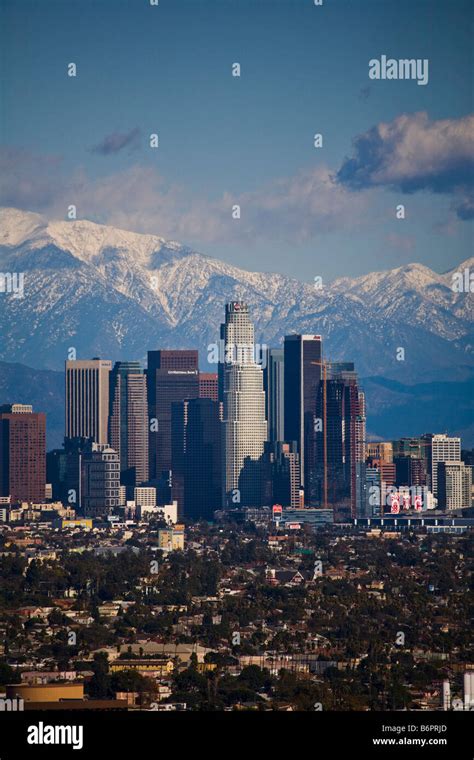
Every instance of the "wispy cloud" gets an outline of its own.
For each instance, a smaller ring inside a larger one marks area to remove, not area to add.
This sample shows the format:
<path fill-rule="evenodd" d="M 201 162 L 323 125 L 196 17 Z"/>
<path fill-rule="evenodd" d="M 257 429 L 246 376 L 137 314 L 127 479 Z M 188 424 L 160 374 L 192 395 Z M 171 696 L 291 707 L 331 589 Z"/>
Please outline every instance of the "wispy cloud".
<path fill-rule="evenodd" d="M 36 210 L 40 211 L 52 207 L 60 191 L 57 183 L 61 173 L 62 157 L 52 155 L 38 155 L 19 148 L 0 148 L 0 197 L 2 205 L 21 208 L 27 210 Z"/>
<path fill-rule="evenodd" d="M 212 243 L 227 245 L 240 244 L 250 246 L 259 241 L 282 241 L 299 244 L 314 240 L 322 234 L 355 230 L 373 224 L 373 215 L 369 214 L 375 188 L 395 189 L 407 193 L 419 190 L 450 194 L 458 219 L 469 219 L 474 213 L 472 194 L 473 136 L 474 116 L 456 120 L 430 121 L 425 113 L 401 116 L 389 123 L 382 123 L 354 139 L 354 157 L 345 160 L 336 175 L 330 167 L 319 164 L 250 191 L 234 194 L 225 189 L 218 197 L 208 198 L 190 192 L 185 186 L 168 183 L 155 166 L 136 163 L 123 170 L 93 178 L 82 168 L 68 176 L 64 174 L 60 157 L 40 157 L 13 149 L 0 151 L 0 168 L 3 179 L 0 185 L 0 203 L 40 212 L 52 218 L 65 218 L 68 205 L 75 204 L 78 218 L 85 218 L 141 232 L 155 233 L 197 247 Z M 126 135 L 109 136 L 100 143 L 100 150 L 106 155 L 135 143 L 140 138 L 137 127 Z M 392 237 L 387 243 L 405 251 L 413 244 L 411 240 Z M 240 208 L 240 219 L 234 219 L 231 211 L 237 204 Z"/>
<path fill-rule="evenodd" d="M 373 187 L 385 187 L 398 190 L 406 194 L 422 190 L 454 195 L 453 208 L 461 220 L 472 218 L 474 214 L 474 115 L 461 118 L 431 121 L 425 111 L 409 115 L 402 115 L 388 123 L 380 123 L 354 139 L 354 155 L 344 161 L 337 174 L 338 183 L 354 190 L 361 190 Z"/>
<path fill-rule="evenodd" d="M 360 223 L 367 198 L 354 198 L 351 192 L 335 182 L 329 167 L 319 167 L 302 171 L 251 192 L 234 194 L 225 191 L 213 200 L 189 194 L 183 186 L 168 184 L 156 168 L 137 164 L 119 172 L 92 179 L 82 168 L 69 177 L 62 172 L 60 158 L 39 159 L 27 153 L 8 151 L 2 154 L 6 178 L 0 197 L 0 204 L 38 211 L 52 218 L 64 218 L 69 204 L 75 204 L 79 218 L 86 218 L 138 231 L 159 234 L 196 245 L 208 243 L 249 243 L 264 239 L 300 242 L 309 240 L 320 234 L 355 226 Z M 240 219 L 233 219 L 232 207 L 240 205 Z M 0 151 L 0 170 L 2 166 L 2 155 Z"/>
<path fill-rule="evenodd" d="M 125 133 L 113 133 L 106 136 L 96 145 L 91 148 L 91 152 L 105 156 L 106 156 L 118 153 L 126 147 L 133 149 L 137 147 L 140 141 L 140 129 L 136 127 Z"/>

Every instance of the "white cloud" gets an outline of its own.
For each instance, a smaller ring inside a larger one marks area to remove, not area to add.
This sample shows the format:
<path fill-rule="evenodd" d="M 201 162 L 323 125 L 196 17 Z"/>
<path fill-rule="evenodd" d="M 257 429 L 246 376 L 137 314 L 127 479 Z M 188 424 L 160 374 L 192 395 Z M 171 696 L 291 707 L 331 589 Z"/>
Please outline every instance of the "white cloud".
<path fill-rule="evenodd" d="M 337 175 L 340 184 L 355 190 L 362 190 L 372 187 L 389 187 L 407 193 L 423 190 L 439 193 L 453 194 L 454 198 L 453 207 L 461 220 L 474 217 L 473 185 L 474 181 L 474 116 L 466 116 L 462 118 L 431 121 L 425 111 L 409 115 L 402 115 L 388 123 L 382 122 L 354 139 L 354 156 L 344 161 Z"/>

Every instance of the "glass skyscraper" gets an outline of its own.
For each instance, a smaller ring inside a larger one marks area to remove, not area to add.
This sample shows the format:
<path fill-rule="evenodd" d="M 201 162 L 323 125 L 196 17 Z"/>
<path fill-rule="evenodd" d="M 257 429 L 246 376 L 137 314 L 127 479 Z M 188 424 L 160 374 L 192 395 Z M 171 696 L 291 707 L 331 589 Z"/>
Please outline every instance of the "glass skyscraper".
<path fill-rule="evenodd" d="M 288 442 L 296 441 L 300 460 L 301 481 L 305 494 L 305 502 L 308 506 L 312 505 L 319 506 L 315 489 L 315 447 L 316 404 L 322 376 L 322 339 L 320 335 L 295 335 L 284 336 L 284 440 Z"/>
<path fill-rule="evenodd" d="M 146 379 L 144 371 L 138 361 L 116 362 L 110 375 L 109 408 L 109 441 L 112 448 L 118 453 L 120 460 L 121 482 L 130 489 L 147 481 L 148 477 L 148 417 Z"/>

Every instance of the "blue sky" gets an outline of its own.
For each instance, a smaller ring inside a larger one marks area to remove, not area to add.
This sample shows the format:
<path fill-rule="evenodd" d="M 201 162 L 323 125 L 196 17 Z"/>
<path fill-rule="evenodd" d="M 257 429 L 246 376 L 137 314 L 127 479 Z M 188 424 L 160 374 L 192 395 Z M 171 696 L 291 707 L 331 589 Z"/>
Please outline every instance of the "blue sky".
<path fill-rule="evenodd" d="M 1 141 L 4 172 L 1 201 L 63 219 L 68 203 L 76 203 L 79 217 L 170 237 L 244 268 L 281 272 L 306 280 L 360 274 L 418 260 L 439 271 L 452 268 L 472 253 L 472 220 L 472 152 L 472 76 L 470 3 L 462 0 L 360 0 L 325 0 L 320 8 L 310 0 L 161 0 L 156 8 L 146 0 L 24 0 L 20 3 L 2 0 L 1 64 L 7 80 L 2 95 Z M 414 81 L 373 81 L 368 78 L 368 61 L 381 57 L 429 59 L 429 83 L 421 87 Z M 345 159 L 353 157 L 359 166 L 356 182 Z M 394 207 L 405 203 L 406 219 L 397 221 Z M 159 149 L 149 149 L 148 135 L 159 134 Z M 241 205 L 241 220 L 231 220 L 232 204 Z M 323 134 L 323 149 L 314 149 L 313 134 Z M 77 64 L 77 78 L 67 77 L 67 63 Z M 241 63 L 241 78 L 230 75 L 233 62 Z"/>

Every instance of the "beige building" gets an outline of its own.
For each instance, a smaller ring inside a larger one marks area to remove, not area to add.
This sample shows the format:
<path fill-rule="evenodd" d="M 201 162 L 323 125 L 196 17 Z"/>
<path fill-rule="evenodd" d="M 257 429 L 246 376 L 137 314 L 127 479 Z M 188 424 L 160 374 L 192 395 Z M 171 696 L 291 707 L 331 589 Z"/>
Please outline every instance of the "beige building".
<path fill-rule="evenodd" d="M 26 702 L 59 702 L 65 700 L 82 700 L 84 697 L 84 684 L 76 682 L 60 683 L 51 682 L 47 684 L 11 684 L 6 686 L 6 699 L 22 699 Z"/>
<path fill-rule="evenodd" d="M 92 438 L 98 444 L 108 444 L 109 383 L 109 378 L 112 365 L 110 361 L 96 358 L 91 360 L 82 360 L 66 361 L 65 394 L 66 399 L 65 422 L 65 434 L 67 438 L 78 437 Z"/>
<path fill-rule="evenodd" d="M 449 461 L 438 463 L 438 504 L 439 508 L 448 510 L 469 508 L 472 504 L 472 468 L 461 461 Z"/>
<path fill-rule="evenodd" d="M 431 453 L 430 457 L 431 463 L 431 490 L 436 498 L 438 495 L 438 471 L 440 463 L 446 463 L 459 462 L 461 458 L 461 439 L 458 437 L 450 437 L 444 434 L 437 434 L 431 437 Z"/>

